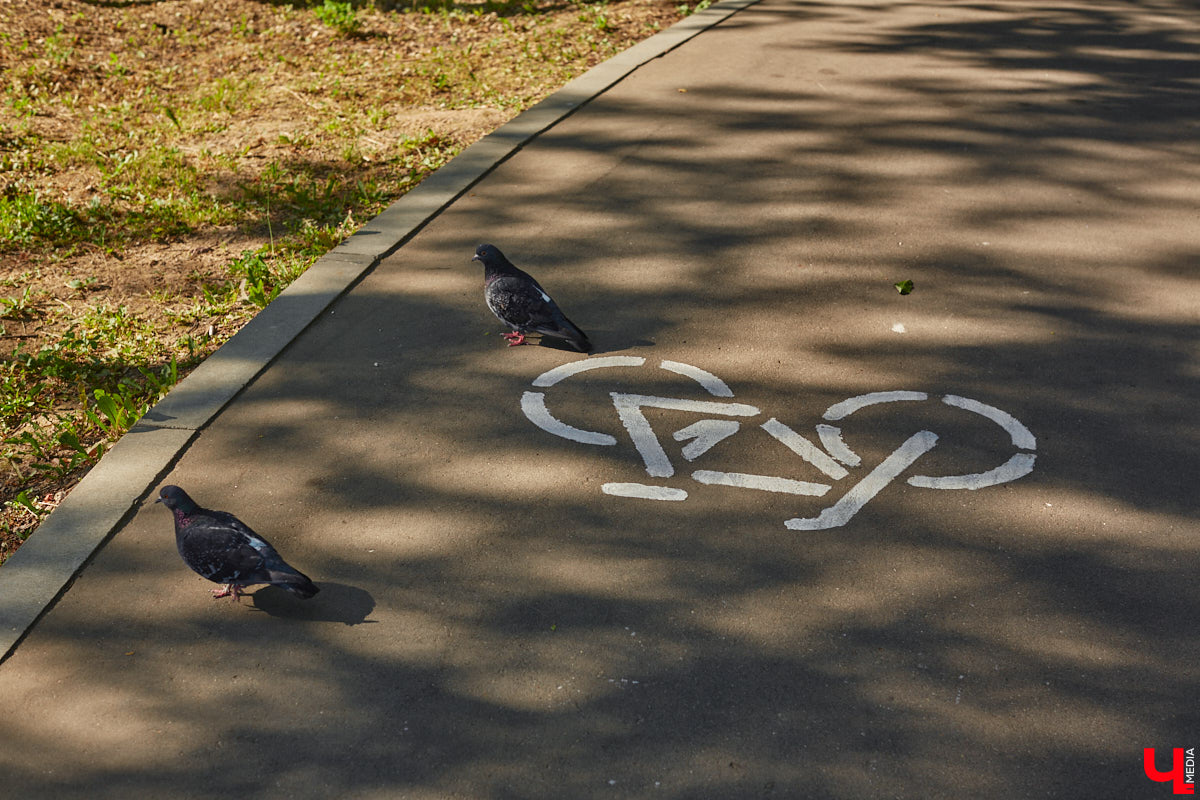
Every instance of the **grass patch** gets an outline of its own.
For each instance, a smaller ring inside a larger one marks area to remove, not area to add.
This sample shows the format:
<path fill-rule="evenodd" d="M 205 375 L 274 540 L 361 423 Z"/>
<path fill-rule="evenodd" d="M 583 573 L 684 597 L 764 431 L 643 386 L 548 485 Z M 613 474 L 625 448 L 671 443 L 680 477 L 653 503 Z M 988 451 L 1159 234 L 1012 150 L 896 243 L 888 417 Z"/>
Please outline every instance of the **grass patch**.
<path fill-rule="evenodd" d="M 314 13 L 322 22 L 338 31 L 342 36 L 352 36 L 361 29 L 362 21 L 350 2 L 338 2 L 334 0 L 324 0 L 322 5 L 314 7 Z"/>
<path fill-rule="evenodd" d="M 10 0 L 0 43 L 0 562 L 13 551 L 110 445 L 171 386 L 249 320 L 320 256 L 475 140 L 579 74 L 694 9 L 671 0 L 576 2 L 412 0 L 311 0 L 289 4 L 231 0 L 220 5 Z"/>

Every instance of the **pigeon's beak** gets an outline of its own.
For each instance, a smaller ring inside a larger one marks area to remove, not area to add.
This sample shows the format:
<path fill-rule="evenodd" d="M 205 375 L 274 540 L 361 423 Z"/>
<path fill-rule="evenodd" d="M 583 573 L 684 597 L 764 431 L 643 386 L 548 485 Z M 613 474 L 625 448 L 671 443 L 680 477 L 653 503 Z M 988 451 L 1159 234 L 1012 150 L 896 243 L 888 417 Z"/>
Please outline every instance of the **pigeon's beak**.
<path fill-rule="evenodd" d="M 482 262 L 482 258 L 477 254 L 473 256 L 471 260 L 474 261 L 478 261 Z"/>
<path fill-rule="evenodd" d="M 163 502 L 163 499 L 160 495 L 160 497 L 156 498 L 154 502 L 155 504 Z"/>

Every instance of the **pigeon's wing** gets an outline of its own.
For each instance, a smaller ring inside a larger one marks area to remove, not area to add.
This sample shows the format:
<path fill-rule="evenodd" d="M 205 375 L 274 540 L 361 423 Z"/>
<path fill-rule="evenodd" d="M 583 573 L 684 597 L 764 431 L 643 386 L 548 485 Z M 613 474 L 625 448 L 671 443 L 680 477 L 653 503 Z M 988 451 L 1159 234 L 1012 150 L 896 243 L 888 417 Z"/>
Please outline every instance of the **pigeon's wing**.
<path fill-rule="evenodd" d="M 313 596 L 319 591 L 318 587 L 305 575 L 284 561 L 272 545 L 235 517 L 225 512 L 213 512 L 241 536 L 244 545 L 237 548 L 237 558 L 247 565 L 254 564 L 238 578 L 230 579 L 234 582 L 276 584 L 301 597 L 306 598 Z"/>
<path fill-rule="evenodd" d="M 548 293 L 530 276 L 524 274 L 499 277 L 490 283 L 485 294 L 489 306 L 495 315 L 511 327 L 523 332 L 531 331 L 568 340 L 584 353 L 590 349 L 590 343 L 584 333 L 568 319 Z"/>
<path fill-rule="evenodd" d="M 504 275 L 494 279 L 487 284 L 485 298 L 490 309 L 502 322 L 516 329 L 523 330 L 531 325 L 548 318 L 546 308 L 549 298 L 532 279 L 516 275 Z"/>
<path fill-rule="evenodd" d="M 217 512 L 209 515 L 196 515 L 179 540 L 179 551 L 185 562 L 201 576 L 218 583 L 241 583 L 249 581 L 263 573 L 265 564 L 264 555 L 252 545 L 253 532 L 234 517 Z"/>

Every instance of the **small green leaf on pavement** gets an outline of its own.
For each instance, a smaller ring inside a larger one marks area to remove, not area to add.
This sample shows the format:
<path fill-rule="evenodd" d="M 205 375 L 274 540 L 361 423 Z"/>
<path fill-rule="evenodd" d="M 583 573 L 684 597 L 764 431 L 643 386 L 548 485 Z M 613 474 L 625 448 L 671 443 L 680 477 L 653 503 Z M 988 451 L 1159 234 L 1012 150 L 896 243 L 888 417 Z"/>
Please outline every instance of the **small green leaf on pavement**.
<path fill-rule="evenodd" d="M 905 280 L 894 284 L 894 286 L 901 295 L 905 295 L 909 294 L 913 291 L 914 285 L 912 280 Z"/>

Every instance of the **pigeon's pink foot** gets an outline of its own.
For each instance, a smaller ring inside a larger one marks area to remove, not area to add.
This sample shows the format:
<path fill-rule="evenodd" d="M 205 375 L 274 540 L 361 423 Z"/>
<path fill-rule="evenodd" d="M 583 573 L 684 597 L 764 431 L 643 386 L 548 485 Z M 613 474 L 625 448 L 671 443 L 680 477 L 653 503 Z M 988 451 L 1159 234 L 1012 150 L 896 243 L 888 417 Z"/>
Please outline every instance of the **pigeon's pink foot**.
<path fill-rule="evenodd" d="M 507 339 L 509 347 L 516 346 L 525 344 L 526 342 L 525 334 L 517 332 L 512 332 L 503 334 L 503 337 Z"/>
<path fill-rule="evenodd" d="M 217 599 L 232 595 L 235 602 L 240 602 L 239 598 L 241 597 L 240 586 L 233 584 L 226 584 L 219 588 L 212 590 L 213 599 Z"/>

